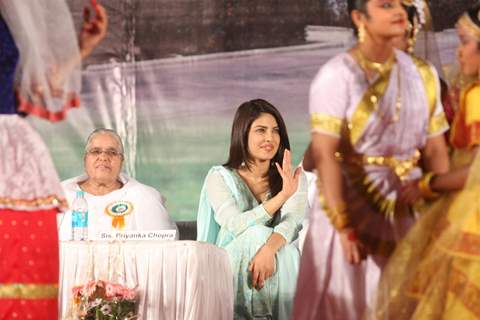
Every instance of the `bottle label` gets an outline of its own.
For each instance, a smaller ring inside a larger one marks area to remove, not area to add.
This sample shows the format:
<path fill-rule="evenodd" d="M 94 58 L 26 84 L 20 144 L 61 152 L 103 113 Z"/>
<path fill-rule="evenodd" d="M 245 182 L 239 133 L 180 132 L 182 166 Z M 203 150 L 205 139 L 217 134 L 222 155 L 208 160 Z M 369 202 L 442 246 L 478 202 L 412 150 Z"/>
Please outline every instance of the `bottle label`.
<path fill-rule="evenodd" d="M 75 211 L 72 211 L 72 227 L 75 228 L 87 228 L 88 226 L 88 212 L 77 211 L 73 210 Z"/>

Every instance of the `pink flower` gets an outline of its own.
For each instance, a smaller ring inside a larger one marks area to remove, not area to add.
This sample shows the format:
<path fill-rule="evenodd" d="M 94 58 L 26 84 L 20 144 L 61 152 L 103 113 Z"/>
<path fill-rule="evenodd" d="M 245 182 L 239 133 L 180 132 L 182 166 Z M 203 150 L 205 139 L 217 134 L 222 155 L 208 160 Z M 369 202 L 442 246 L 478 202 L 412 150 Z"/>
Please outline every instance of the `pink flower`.
<path fill-rule="evenodd" d="M 93 280 L 86 283 L 85 285 L 72 288 L 72 293 L 74 306 L 73 313 L 79 318 L 85 317 L 87 313 L 94 308 L 102 307 L 99 310 L 105 315 L 109 315 L 113 312 L 112 305 L 121 301 L 129 300 L 134 302 L 137 298 L 137 293 L 136 288 L 130 289 L 118 283 L 112 283 L 100 280 Z M 133 311 L 124 319 L 136 319 L 137 317 Z"/>
<path fill-rule="evenodd" d="M 123 296 L 125 299 L 130 300 L 132 301 L 136 299 L 136 290 L 132 289 L 126 289 Z"/>
<path fill-rule="evenodd" d="M 105 287 L 106 294 L 107 298 L 110 298 L 115 296 L 116 289 L 115 286 L 110 283 L 107 283 Z"/>
<path fill-rule="evenodd" d="M 118 296 L 119 289 L 120 291 L 122 287 L 122 286 L 118 284 L 115 284 L 111 283 L 107 285 L 111 286 L 111 294 L 112 298 L 114 296 Z"/>
<path fill-rule="evenodd" d="M 72 288 L 72 292 L 73 296 L 75 296 L 76 297 L 81 295 L 81 291 L 83 287 L 84 286 L 77 286 Z"/>
<path fill-rule="evenodd" d="M 91 281 L 85 286 L 85 290 L 84 292 L 88 298 L 89 297 L 91 296 L 95 293 L 97 286 L 97 285 L 96 281 Z"/>

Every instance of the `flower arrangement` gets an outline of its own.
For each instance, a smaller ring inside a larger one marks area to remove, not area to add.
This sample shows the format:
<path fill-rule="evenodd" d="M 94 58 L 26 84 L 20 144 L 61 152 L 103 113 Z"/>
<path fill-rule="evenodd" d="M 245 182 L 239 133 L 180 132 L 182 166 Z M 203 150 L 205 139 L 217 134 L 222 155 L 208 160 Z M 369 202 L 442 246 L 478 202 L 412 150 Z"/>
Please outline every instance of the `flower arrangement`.
<path fill-rule="evenodd" d="M 121 285 L 100 280 L 93 280 L 84 285 L 72 288 L 73 300 L 72 312 L 73 314 L 73 319 L 82 320 L 130 320 L 139 319 L 136 310 L 137 294 L 136 290 L 127 288 Z"/>

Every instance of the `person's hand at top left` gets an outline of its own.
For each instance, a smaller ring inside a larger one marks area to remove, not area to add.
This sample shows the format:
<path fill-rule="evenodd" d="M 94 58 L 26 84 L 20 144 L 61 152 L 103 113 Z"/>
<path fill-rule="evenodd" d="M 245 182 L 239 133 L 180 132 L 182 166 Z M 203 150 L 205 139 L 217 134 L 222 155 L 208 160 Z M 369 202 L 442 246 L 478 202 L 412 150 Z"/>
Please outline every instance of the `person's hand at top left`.
<path fill-rule="evenodd" d="M 79 36 L 79 44 L 82 60 L 89 56 L 95 47 L 102 41 L 106 34 L 108 25 L 108 17 L 104 7 L 102 5 L 98 4 L 96 0 L 91 0 L 91 7 L 85 7 L 83 14 L 83 21 L 81 30 Z M 94 15 L 92 15 L 92 8 L 94 11 Z"/>

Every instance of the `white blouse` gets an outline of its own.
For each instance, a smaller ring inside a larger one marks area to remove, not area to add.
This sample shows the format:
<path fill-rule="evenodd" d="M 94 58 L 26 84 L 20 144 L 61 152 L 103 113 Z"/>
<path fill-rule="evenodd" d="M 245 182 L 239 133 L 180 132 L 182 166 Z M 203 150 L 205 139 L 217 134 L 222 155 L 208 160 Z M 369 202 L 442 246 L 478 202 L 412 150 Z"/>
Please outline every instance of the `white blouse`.
<path fill-rule="evenodd" d="M 110 205 L 117 203 L 128 203 L 132 210 L 129 214 L 124 216 L 125 226 L 122 230 L 128 231 L 135 230 L 177 230 L 176 238 L 178 239 L 178 230 L 174 222 L 169 215 L 164 205 L 164 201 L 160 193 L 155 189 L 149 186 L 145 185 L 126 175 L 121 174 L 120 178 L 124 186 L 119 189 L 102 196 L 96 196 L 85 192 L 85 198 L 88 204 L 89 215 L 88 218 L 88 236 L 90 240 L 97 239 L 99 232 L 111 231 L 115 230 L 112 225 L 112 217 L 106 213 Z M 76 196 L 76 193 L 79 189 L 78 182 L 86 180 L 87 176 L 80 176 L 63 181 L 62 186 L 70 207 Z M 59 234 L 60 240 L 70 240 L 72 236 L 71 223 L 72 219 L 71 214 L 71 210 L 68 210 L 61 219 L 60 223 Z"/>

